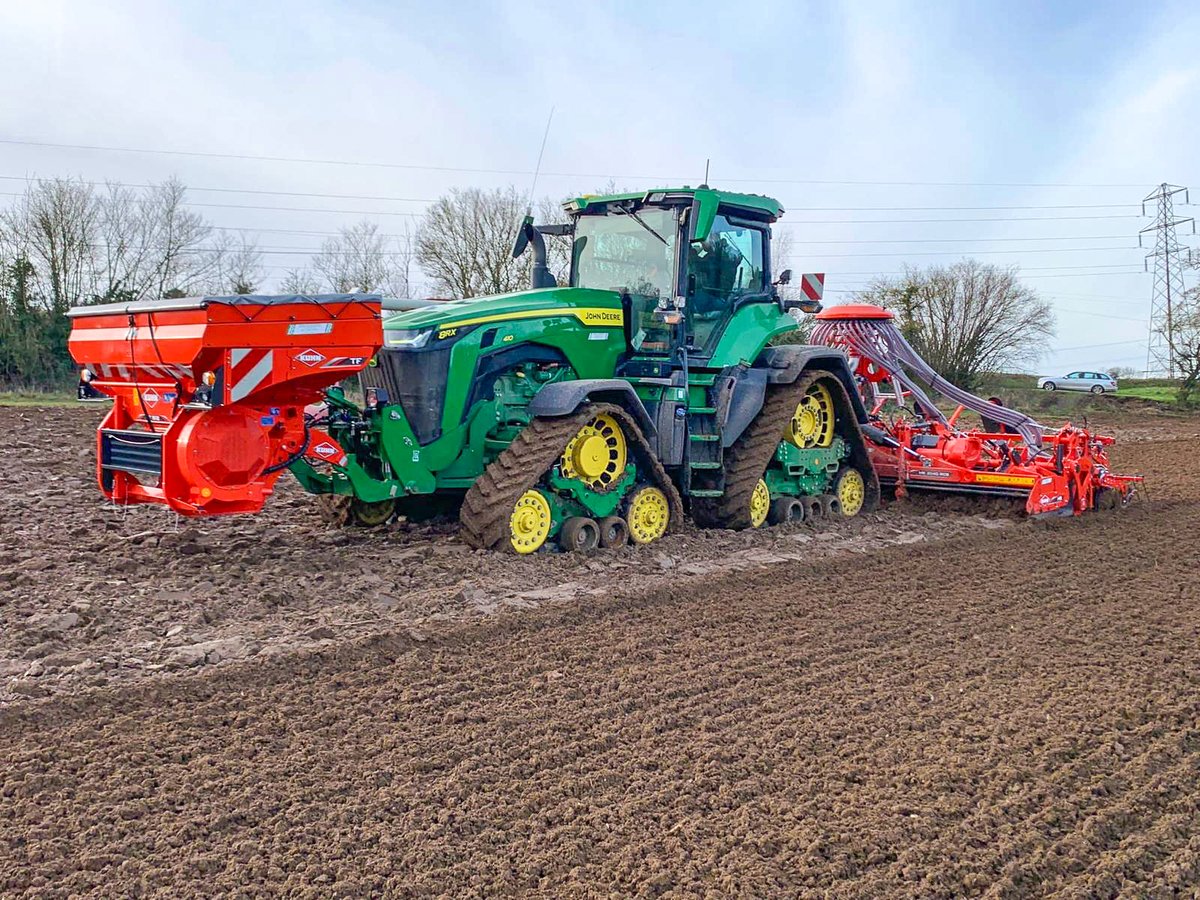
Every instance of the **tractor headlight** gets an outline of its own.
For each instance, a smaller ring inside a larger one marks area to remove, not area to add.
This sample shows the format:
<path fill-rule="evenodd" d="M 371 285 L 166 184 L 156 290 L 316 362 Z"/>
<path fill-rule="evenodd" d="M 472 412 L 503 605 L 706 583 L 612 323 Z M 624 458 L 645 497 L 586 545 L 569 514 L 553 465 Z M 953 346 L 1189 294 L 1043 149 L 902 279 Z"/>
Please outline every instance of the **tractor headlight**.
<path fill-rule="evenodd" d="M 433 333 L 433 329 L 409 329 L 405 330 L 390 330 L 385 332 L 385 345 L 390 348 L 413 349 L 419 349 L 425 346 Z"/>

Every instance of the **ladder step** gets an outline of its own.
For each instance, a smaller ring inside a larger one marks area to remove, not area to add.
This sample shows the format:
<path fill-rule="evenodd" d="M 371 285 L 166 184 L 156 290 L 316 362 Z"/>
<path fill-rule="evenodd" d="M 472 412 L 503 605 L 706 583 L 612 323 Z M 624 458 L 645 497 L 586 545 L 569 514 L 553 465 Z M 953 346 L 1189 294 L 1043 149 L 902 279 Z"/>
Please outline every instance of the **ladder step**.
<path fill-rule="evenodd" d="M 720 436 L 713 434 L 691 434 L 688 439 L 695 441 L 714 442 L 720 440 Z"/>
<path fill-rule="evenodd" d="M 697 489 L 693 489 L 688 492 L 691 497 L 718 497 L 723 496 L 724 491 L 719 490 Z"/>
<path fill-rule="evenodd" d="M 721 469 L 723 464 L 719 462 L 691 462 L 689 468 L 701 470 L 716 470 Z"/>

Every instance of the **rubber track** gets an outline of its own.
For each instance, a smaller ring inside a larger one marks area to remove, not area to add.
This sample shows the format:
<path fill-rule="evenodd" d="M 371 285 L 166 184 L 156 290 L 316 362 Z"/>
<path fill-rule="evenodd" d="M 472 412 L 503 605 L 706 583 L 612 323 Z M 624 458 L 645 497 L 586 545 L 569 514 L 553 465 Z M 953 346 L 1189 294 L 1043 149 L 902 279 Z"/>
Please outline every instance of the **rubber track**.
<path fill-rule="evenodd" d="M 824 380 L 832 395 L 837 429 L 851 447 L 851 462 L 863 472 L 867 488 L 864 510 L 874 509 L 879 499 L 878 479 L 869 461 L 866 444 L 849 398 L 840 380 L 828 370 L 813 369 L 803 373 L 793 383 L 770 388 L 760 412 L 726 454 L 725 477 L 726 492 L 720 498 L 694 498 L 691 507 L 692 517 L 700 527 L 742 529 L 750 527 L 750 496 L 763 475 L 780 441 L 784 426 L 810 387 L 819 380 Z"/>
<path fill-rule="evenodd" d="M 683 520 L 682 502 L 677 490 L 664 471 L 637 424 L 625 410 L 613 404 L 586 404 L 570 416 L 556 417 L 536 417 L 486 469 L 467 492 L 460 512 L 461 538 L 472 547 L 490 549 L 511 549 L 508 540 L 508 523 L 514 505 L 522 494 L 533 487 L 556 462 L 568 443 L 588 421 L 600 414 L 610 415 L 621 425 L 641 473 L 649 476 L 647 480 L 667 495 L 670 512 L 669 530 L 676 528 Z"/>

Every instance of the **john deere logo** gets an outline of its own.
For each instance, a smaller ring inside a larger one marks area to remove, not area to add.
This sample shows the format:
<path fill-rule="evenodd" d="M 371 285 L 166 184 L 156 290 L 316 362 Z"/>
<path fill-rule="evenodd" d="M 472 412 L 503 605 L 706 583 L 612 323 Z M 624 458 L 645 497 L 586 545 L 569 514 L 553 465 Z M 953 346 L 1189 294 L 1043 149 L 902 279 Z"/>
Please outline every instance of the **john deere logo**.
<path fill-rule="evenodd" d="M 330 443 L 324 442 L 315 447 L 313 452 L 324 458 L 328 459 L 340 455 L 339 449 Z"/>
<path fill-rule="evenodd" d="M 308 366 L 314 366 L 322 362 L 325 358 L 322 354 L 312 349 L 308 349 L 299 354 L 294 359 Z"/>

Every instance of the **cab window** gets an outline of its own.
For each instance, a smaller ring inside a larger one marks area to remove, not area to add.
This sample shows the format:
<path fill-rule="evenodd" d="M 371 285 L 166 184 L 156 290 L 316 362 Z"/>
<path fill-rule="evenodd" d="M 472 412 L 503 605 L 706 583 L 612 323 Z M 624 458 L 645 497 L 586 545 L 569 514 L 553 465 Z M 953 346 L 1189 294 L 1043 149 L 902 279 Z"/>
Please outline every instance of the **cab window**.
<path fill-rule="evenodd" d="M 687 330 L 689 346 L 696 349 L 707 347 L 740 297 L 760 293 L 765 289 L 764 230 L 731 222 L 723 215 L 718 215 L 706 240 L 689 246 L 687 277 Z"/>
<path fill-rule="evenodd" d="M 665 353 L 669 350 L 670 330 L 655 314 L 659 301 L 673 296 L 676 277 L 675 257 L 678 224 L 674 210 L 648 207 L 638 212 L 638 219 L 616 212 L 605 215 L 584 215 L 577 220 L 573 250 L 571 286 L 620 291 L 629 294 L 631 305 L 631 341 L 634 350 L 650 353 Z"/>

